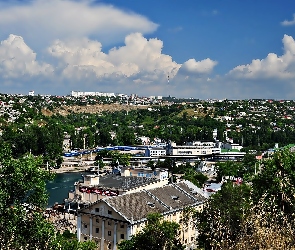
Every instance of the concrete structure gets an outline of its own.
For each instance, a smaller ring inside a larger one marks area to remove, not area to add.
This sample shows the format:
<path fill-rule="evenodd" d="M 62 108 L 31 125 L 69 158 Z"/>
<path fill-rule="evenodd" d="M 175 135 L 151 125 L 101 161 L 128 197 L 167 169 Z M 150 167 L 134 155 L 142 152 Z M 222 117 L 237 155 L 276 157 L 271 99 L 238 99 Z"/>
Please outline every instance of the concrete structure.
<path fill-rule="evenodd" d="M 144 189 L 139 191 L 117 196 L 102 199 L 78 211 L 77 220 L 77 237 L 79 241 L 93 240 L 97 243 L 100 250 L 111 249 L 116 250 L 118 244 L 123 240 L 128 239 L 142 229 L 147 221 L 147 215 L 151 213 L 158 213 L 162 214 L 165 220 L 177 222 L 180 226 L 179 238 L 181 242 L 187 246 L 187 249 L 194 248 L 196 244 L 197 230 L 189 218 L 186 225 L 180 221 L 185 215 L 185 208 L 191 207 L 201 211 L 204 202 L 206 198 L 195 190 L 191 182 L 188 186 L 187 181 L 174 184 L 169 184 L 164 186 L 151 189 Z"/>
<path fill-rule="evenodd" d="M 91 96 L 99 96 L 110 97 L 114 97 L 116 96 L 115 93 L 108 93 L 96 92 L 92 92 L 76 91 L 71 91 L 71 96 L 76 97 Z"/>
<path fill-rule="evenodd" d="M 166 149 L 159 147 L 149 147 L 145 149 L 145 157 L 158 157 L 165 156 L 166 154 Z"/>
<path fill-rule="evenodd" d="M 213 142 L 206 142 L 194 141 L 196 142 L 189 143 L 186 145 L 176 145 L 176 143 L 172 142 L 168 144 L 167 149 L 167 155 L 176 156 L 182 155 L 187 156 L 204 156 L 209 155 L 220 154 L 221 153 L 221 149 L 215 146 L 217 145 Z"/>

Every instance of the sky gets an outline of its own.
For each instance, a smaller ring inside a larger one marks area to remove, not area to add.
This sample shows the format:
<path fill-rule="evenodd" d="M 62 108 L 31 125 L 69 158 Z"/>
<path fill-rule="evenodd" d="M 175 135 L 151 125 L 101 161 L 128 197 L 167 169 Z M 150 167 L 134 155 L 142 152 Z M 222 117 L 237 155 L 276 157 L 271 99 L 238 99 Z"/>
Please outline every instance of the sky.
<path fill-rule="evenodd" d="M 34 89 L 35 94 L 68 95 L 73 91 L 102 92 L 143 96 L 172 96 L 178 98 L 219 99 L 295 99 L 295 0 L 249 0 L 245 1 L 227 0 L 73 0 L 0 0 L 0 93 L 17 94 L 25 94 Z"/>

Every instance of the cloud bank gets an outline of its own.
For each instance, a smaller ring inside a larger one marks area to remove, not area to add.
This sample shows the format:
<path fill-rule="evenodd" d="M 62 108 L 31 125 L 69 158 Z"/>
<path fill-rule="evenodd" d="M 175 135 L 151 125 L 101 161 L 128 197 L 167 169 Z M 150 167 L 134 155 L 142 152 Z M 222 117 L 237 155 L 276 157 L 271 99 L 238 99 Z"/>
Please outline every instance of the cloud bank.
<path fill-rule="evenodd" d="M 17 34 L 23 37 L 31 44 L 41 46 L 47 45 L 56 39 L 71 39 L 85 37 L 93 37 L 106 44 L 120 41 L 128 34 L 135 32 L 146 34 L 154 32 L 159 26 L 145 17 L 137 14 L 119 9 L 111 5 L 101 4 L 94 4 L 89 0 L 78 1 L 68 0 L 37 0 L 18 5 L 0 2 L 0 29 L 2 34 L 8 34 L 12 33 Z"/>
<path fill-rule="evenodd" d="M 102 45 L 99 41 L 86 38 L 63 41 L 59 39 L 55 40 L 46 50 L 47 56 L 51 57 L 51 63 L 39 59 L 33 49 L 29 47 L 21 36 L 11 35 L 0 43 L 0 67 L 1 79 L 5 86 L 16 87 L 25 89 L 33 86 L 36 92 L 56 94 L 68 94 L 72 90 L 97 91 L 145 95 L 157 95 L 183 97 L 192 97 L 204 99 L 211 98 L 226 98 L 233 99 L 256 98 L 271 98 L 292 99 L 295 93 L 294 85 L 295 75 L 295 42 L 292 36 L 284 35 L 282 40 L 283 46 L 283 55 L 270 53 L 263 59 L 254 59 L 251 63 L 237 66 L 224 75 L 214 75 L 214 68 L 218 65 L 217 61 L 208 58 L 198 61 L 190 59 L 183 63 L 176 63 L 171 56 L 163 53 L 163 43 L 160 39 L 154 38 L 147 39 L 140 33 L 133 33 L 126 36 L 124 45 L 110 49 L 107 53 L 103 52 Z M 37 84 L 31 84 L 38 78 Z M 170 83 L 166 82 L 169 75 Z"/>
<path fill-rule="evenodd" d="M 167 91 L 168 86 L 167 81 L 168 76 L 172 81 L 182 68 L 182 77 L 186 77 L 189 75 L 205 75 L 211 72 L 217 63 L 209 58 L 199 61 L 191 59 L 181 64 L 174 61 L 171 56 L 162 53 L 163 43 L 161 40 L 155 38 L 147 39 L 140 33 L 133 33 L 126 36 L 124 45 L 119 47 L 114 47 L 106 53 L 102 51 L 102 44 L 95 40 L 91 40 L 87 38 L 79 39 L 74 39 L 66 41 L 56 40 L 48 47 L 46 51 L 54 59 L 55 64 L 51 64 L 37 60 L 36 54 L 25 42 L 21 36 L 11 35 L 5 40 L 1 42 L 0 51 L 0 71 L 4 79 L 12 79 L 21 78 L 25 76 L 38 76 L 46 82 L 51 81 L 59 83 L 57 87 L 61 90 L 61 86 L 74 89 L 88 86 L 88 90 L 96 90 L 103 91 L 102 88 L 112 92 L 135 93 L 140 92 L 141 94 L 148 93 L 153 95 L 158 94 L 164 95 Z M 51 89 L 55 86 L 51 84 Z M 66 91 L 69 93 L 70 89 Z"/>

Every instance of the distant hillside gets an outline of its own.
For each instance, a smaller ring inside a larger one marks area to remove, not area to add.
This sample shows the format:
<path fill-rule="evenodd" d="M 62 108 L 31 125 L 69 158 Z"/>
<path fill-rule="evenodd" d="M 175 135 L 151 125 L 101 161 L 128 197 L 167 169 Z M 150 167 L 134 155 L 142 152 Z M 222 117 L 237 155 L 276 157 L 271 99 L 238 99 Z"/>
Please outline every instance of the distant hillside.
<path fill-rule="evenodd" d="M 127 111 L 139 109 L 146 109 L 151 106 L 149 105 L 136 105 L 116 104 L 94 104 L 96 105 L 77 106 L 79 105 L 66 106 L 62 106 L 59 108 L 57 108 L 52 111 L 48 109 L 44 109 L 43 108 L 42 113 L 47 116 L 50 116 L 54 114 L 59 114 L 65 116 L 71 113 L 101 113 L 105 111 L 114 112 L 123 110 Z"/>
<path fill-rule="evenodd" d="M 214 112 L 214 109 L 210 110 L 206 112 L 205 113 L 204 109 L 200 108 L 196 109 L 189 108 L 182 110 L 179 114 L 179 115 L 177 116 L 182 117 L 185 112 L 188 115 L 186 116 L 193 117 L 205 117 L 207 115 L 213 116 Z"/>

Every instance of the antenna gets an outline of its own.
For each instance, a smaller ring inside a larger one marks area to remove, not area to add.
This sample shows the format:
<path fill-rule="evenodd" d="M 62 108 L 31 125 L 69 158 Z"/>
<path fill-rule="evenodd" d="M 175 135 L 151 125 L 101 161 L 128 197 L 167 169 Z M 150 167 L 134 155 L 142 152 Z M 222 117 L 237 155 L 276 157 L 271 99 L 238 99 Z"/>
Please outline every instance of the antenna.
<path fill-rule="evenodd" d="M 169 73 L 168 75 L 168 85 L 169 83 Z"/>

